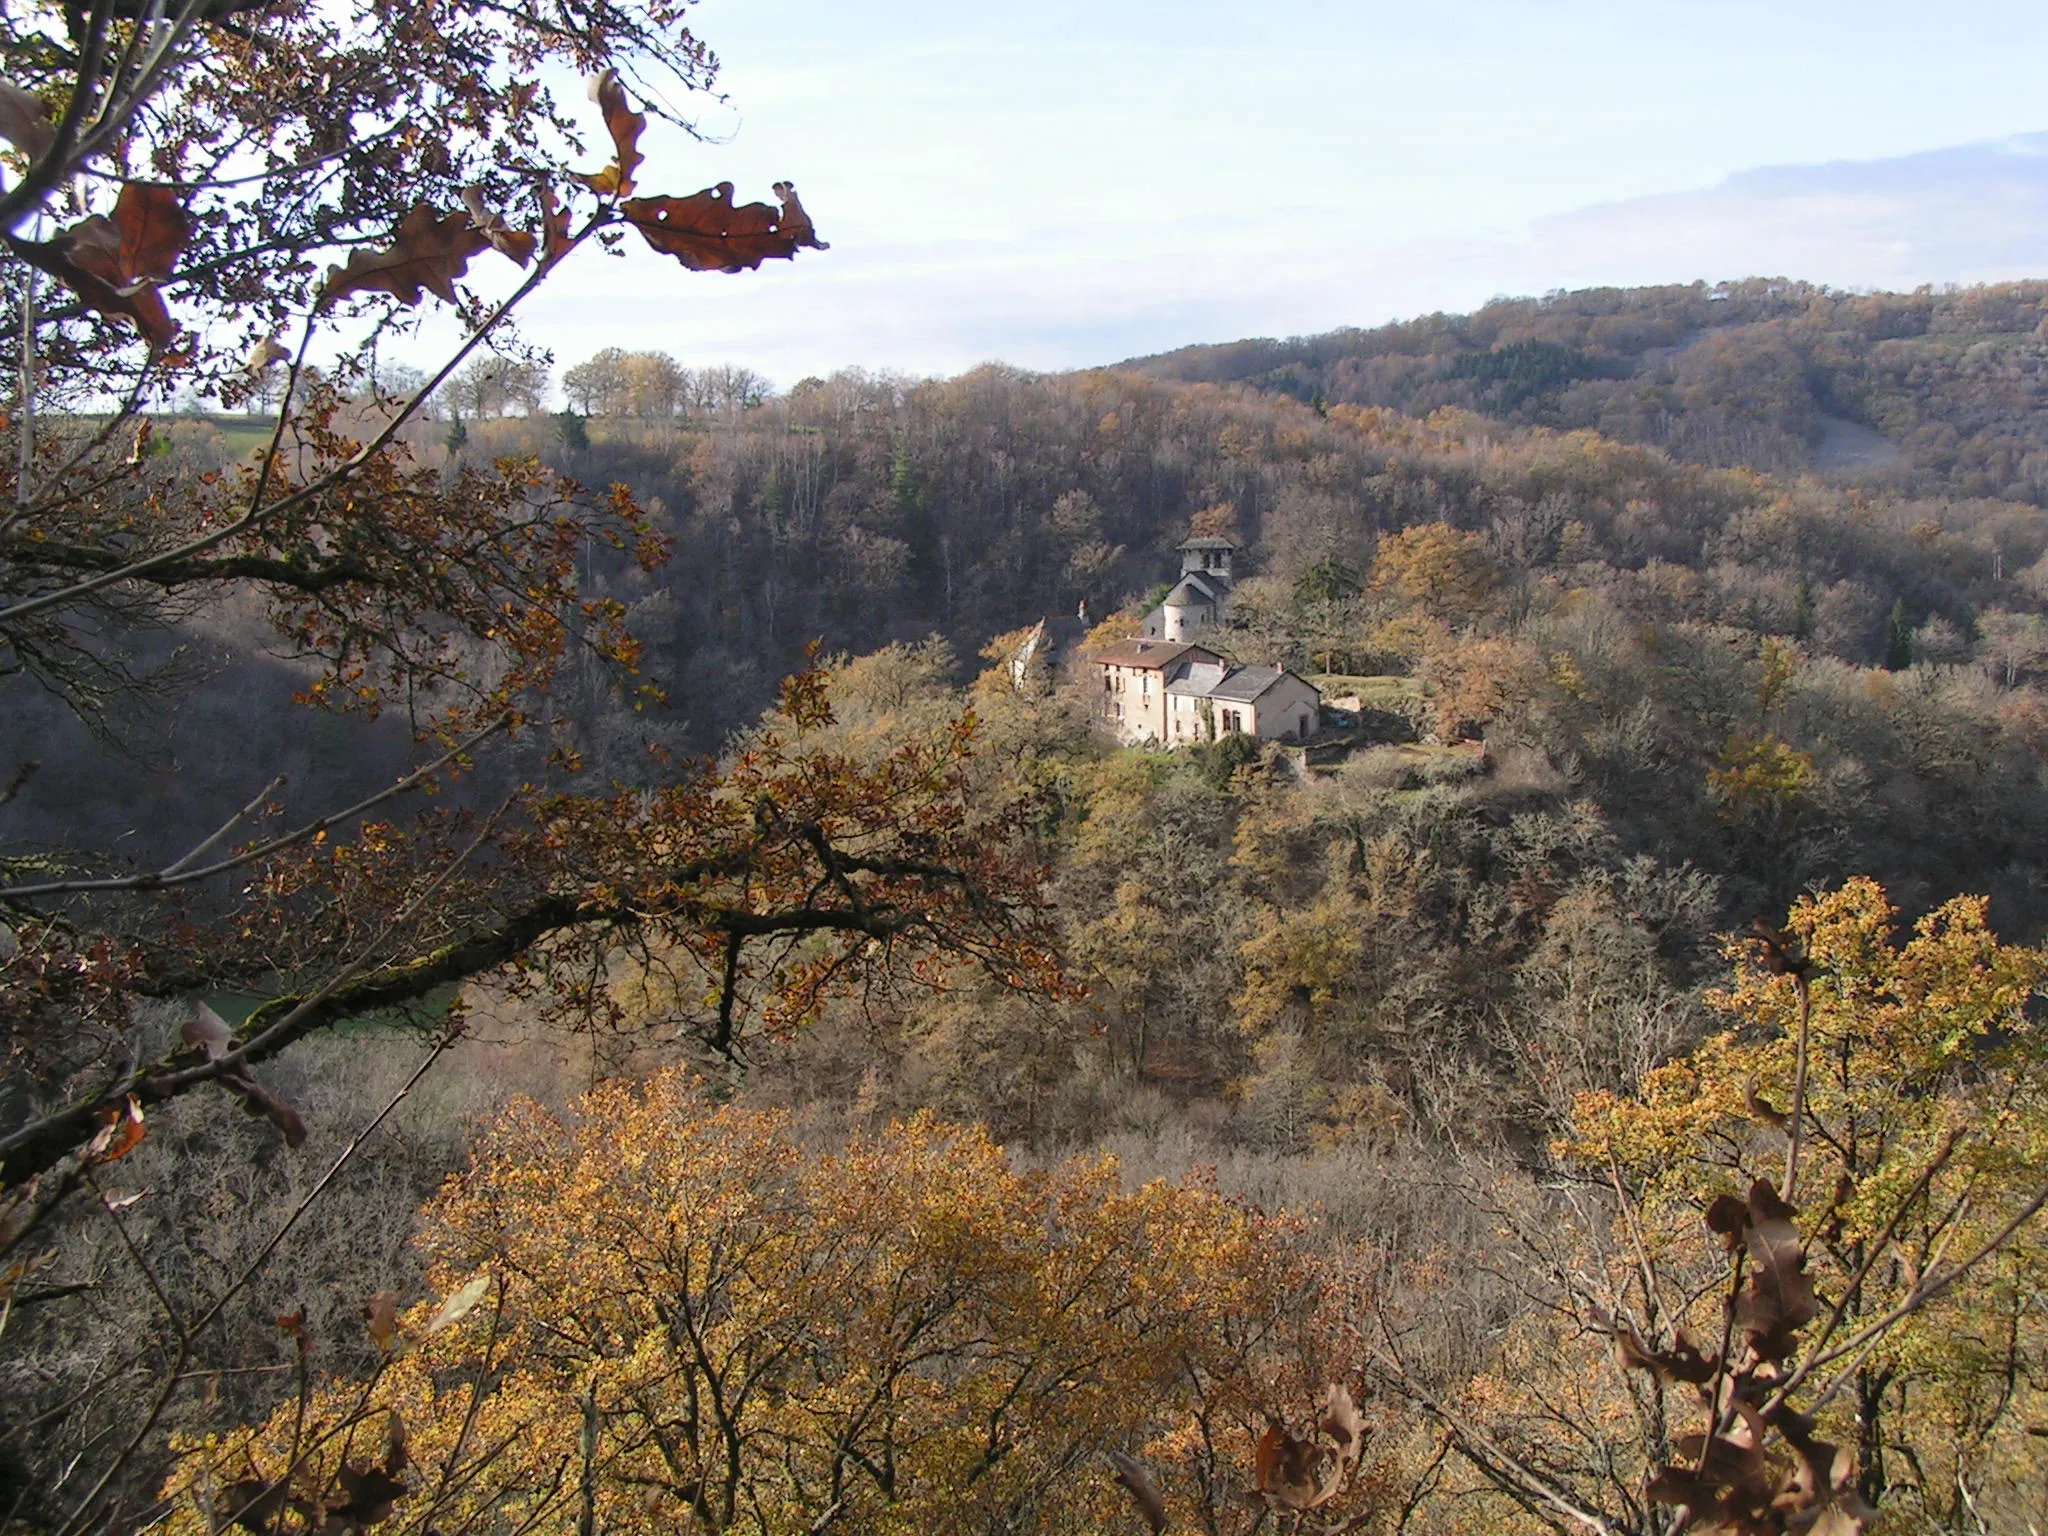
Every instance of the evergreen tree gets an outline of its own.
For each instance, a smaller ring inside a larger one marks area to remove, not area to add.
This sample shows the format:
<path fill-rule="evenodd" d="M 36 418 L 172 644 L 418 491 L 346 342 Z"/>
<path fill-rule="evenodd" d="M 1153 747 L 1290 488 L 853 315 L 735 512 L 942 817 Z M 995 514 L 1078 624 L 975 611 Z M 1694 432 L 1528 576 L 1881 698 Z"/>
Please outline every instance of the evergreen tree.
<path fill-rule="evenodd" d="M 1907 670 L 1913 662 L 1913 630 L 1902 599 L 1895 602 L 1886 623 L 1883 665 L 1885 669 L 1893 672 Z"/>

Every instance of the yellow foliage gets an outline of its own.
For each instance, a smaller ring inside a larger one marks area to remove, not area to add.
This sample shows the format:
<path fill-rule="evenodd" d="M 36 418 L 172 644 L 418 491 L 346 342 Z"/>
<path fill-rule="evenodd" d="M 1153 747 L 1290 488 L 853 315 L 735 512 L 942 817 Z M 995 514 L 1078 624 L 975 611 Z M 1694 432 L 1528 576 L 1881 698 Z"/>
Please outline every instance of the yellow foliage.
<path fill-rule="evenodd" d="M 1997 941 L 1981 898 L 1956 898 L 1919 920 L 1903 944 L 1894 933 L 1895 914 L 1876 882 L 1861 879 L 1796 905 L 1787 924 L 1813 966 L 1805 1135 L 1795 1202 L 1822 1306 L 1842 1305 L 1835 1346 L 1897 1306 L 1937 1264 L 1966 1259 L 2039 1193 L 2048 1164 L 2048 1052 L 2027 1007 L 2048 977 L 2048 953 Z M 2048 1458 L 2025 1428 L 2048 1417 L 2048 1399 L 2035 1384 L 2048 1357 L 2048 1321 L 2030 1300 L 2048 1287 L 2048 1249 L 2033 1228 L 1883 1337 L 1854 1366 L 1844 1398 L 1879 1453 L 1900 1500 L 1940 1522 L 1958 1511 L 1962 1483 L 2018 1485 L 2048 1473 Z M 1799 993 L 1793 977 L 1746 966 L 1712 1002 L 1732 1024 L 1686 1057 L 1647 1075 L 1639 1096 L 1584 1095 L 1561 1153 L 1602 1178 L 1612 1166 L 1641 1189 L 1642 1242 L 1660 1269 L 1703 1247 L 1700 1213 L 1711 1197 L 1782 1177 L 1788 1138 L 1768 1122 L 1792 1107 Z M 1713 1302 L 1697 1301 L 1692 1319 L 1697 1337 L 1711 1338 L 1720 1326 Z"/>
<path fill-rule="evenodd" d="M 1723 818 L 1732 821 L 1783 815 L 1795 808 L 1816 786 L 1819 777 L 1812 757 L 1769 734 L 1758 735 L 1739 730 L 1729 736 L 1716 765 L 1706 771 L 1708 791 Z"/>
<path fill-rule="evenodd" d="M 1322 1383 L 1356 1378 L 1349 1334 L 1331 1319 L 1343 1300 L 1289 1228 L 1197 1186 L 1156 1183 L 1125 1194 L 1110 1160 L 1077 1160 L 1046 1173 L 1018 1173 L 984 1132 L 921 1116 L 830 1156 L 806 1154 L 781 1116 L 710 1105 L 680 1072 L 600 1089 L 566 1122 L 526 1103 L 506 1113 L 480 1142 L 472 1168 L 429 1206 L 422 1238 L 440 1295 L 488 1276 L 488 1293 L 463 1320 L 431 1333 L 432 1299 L 403 1316 L 401 1346 L 370 1381 L 329 1380 L 261 1425 L 186 1446 L 165 1492 L 173 1536 L 209 1533 L 218 1512 L 268 1485 L 289 1489 L 279 1532 L 306 1531 L 362 1483 L 392 1414 L 403 1423 L 409 1462 L 381 1536 L 428 1530 L 667 1532 L 683 1529 L 856 1533 L 1093 1532 L 1122 1528 L 1133 1518 L 1100 1453 L 1126 1449 L 1150 1464 L 1176 1519 L 1190 1529 L 1249 1530 L 1253 1443 L 1271 1418 L 1303 1424 Z"/>
<path fill-rule="evenodd" d="M 1482 539 L 1477 534 L 1464 533 L 1440 522 L 1417 525 L 1386 536 L 1378 546 L 1369 581 L 1373 591 L 1385 593 L 1442 621 L 1469 615 L 1481 608 L 1496 579 L 1495 565 Z"/>

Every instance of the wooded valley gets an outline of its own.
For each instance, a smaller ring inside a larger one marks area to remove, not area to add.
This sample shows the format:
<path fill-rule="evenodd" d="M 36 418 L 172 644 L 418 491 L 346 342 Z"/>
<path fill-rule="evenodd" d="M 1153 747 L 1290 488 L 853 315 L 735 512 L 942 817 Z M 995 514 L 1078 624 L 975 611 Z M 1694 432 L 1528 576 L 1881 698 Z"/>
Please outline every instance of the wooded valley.
<path fill-rule="evenodd" d="M 716 70 L 673 7 L 486 10 L 449 0 L 350 9 L 191 6 L 156 32 L 104 0 L 5 19 L 9 376 L 0 602 L 0 1532 L 323 1533 L 1610 1533 L 2035 1533 L 2048 1492 L 2048 1012 L 2048 444 L 2041 441 L 2048 282 L 1893 296 L 1770 281 L 1553 295 L 1371 331 L 1198 348 L 1095 371 L 767 380 L 618 350 L 552 367 L 510 333 L 511 308 L 590 242 L 632 237 L 698 273 L 824 250 L 795 192 L 637 195 L 655 68 L 686 93 Z M 1242 551 L 1217 651 L 1316 680 L 1332 708 L 1328 751 L 1224 737 L 1171 751 L 1116 745 L 1085 657 L 1142 621 L 1192 532 Z M 430 371 L 394 367 L 390 346 L 429 295 L 467 308 L 465 339 Z M 357 93 L 347 133 L 283 90 L 262 49 Z M 476 57 L 592 73 L 589 104 L 469 67 Z M 92 93 L 156 153 L 148 180 L 71 104 Z M 54 235 L 50 190 L 91 164 L 107 195 Z M 305 152 L 241 174 L 243 136 Z M 580 113 L 606 164 L 559 137 Z"/>

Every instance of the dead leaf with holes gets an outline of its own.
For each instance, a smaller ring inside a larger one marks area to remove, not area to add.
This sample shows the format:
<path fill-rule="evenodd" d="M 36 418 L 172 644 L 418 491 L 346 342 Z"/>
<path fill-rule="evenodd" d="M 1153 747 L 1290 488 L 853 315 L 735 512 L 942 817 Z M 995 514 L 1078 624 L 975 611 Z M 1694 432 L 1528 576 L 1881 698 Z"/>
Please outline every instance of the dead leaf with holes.
<path fill-rule="evenodd" d="M 790 182 L 774 184 L 780 207 L 762 203 L 734 204 L 732 183 L 723 183 L 688 197 L 657 197 L 630 199 L 620 205 L 621 212 L 656 252 L 673 256 L 689 270 L 735 272 L 754 269 L 767 259 L 792 259 L 800 248 L 829 249 L 818 237 Z"/>
<path fill-rule="evenodd" d="M 409 306 L 420 304 L 424 290 L 451 304 L 458 302 L 454 280 L 466 275 L 469 259 L 492 247 L 488 234 L 477 228 L 467 210 L 440 215 L 428 204 L 415 205 L 395 231 L 392 244 L 380 250 L 359 249 L 352 252 L 345 266 L 331 267 L 319 300 L 324 305 L 354 294 L 382 292 Z"/>

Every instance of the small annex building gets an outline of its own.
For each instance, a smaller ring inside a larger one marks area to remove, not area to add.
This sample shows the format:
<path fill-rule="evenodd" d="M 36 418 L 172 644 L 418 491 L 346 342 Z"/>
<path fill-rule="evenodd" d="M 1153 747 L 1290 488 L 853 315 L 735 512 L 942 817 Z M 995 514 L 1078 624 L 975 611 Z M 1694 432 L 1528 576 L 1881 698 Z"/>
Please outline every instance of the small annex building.
<path fill-rule="evenodd" d="M 1267 666 L 1240 667 L 1189 665 L 1167 683 L 1167 730 L 1160 739 L 1168 746 L 1215 741 L 1230 734 L 1245 734 L 1265 741 L 1306 742 L 1315 732 L 1320 721 L 1321 695 L 1315 687 L 1288 670 Z"/>

